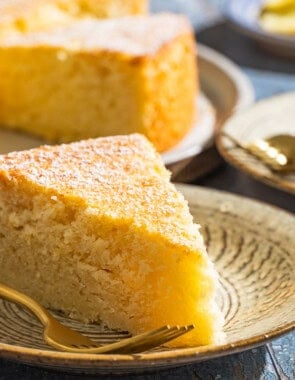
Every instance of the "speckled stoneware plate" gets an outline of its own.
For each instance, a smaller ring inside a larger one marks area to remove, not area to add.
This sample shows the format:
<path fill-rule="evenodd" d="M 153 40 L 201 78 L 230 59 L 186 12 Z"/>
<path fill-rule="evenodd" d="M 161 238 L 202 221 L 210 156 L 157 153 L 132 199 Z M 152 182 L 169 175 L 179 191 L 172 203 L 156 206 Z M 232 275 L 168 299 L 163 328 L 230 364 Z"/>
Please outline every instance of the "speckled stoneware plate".
<path fill-rule="evenodd" d="M 189 202 L 190 209 L 195 218 L 202 226 L 202 233 L 208 248 L 209 254 L 214 261 L 221 277 L 221 287 L 218 300 L 225 317 L 225 330 L 227 337 L 224 344 L 212 346 L 175 349 L 160 348 L 149 352 L 133 355 L 96 355 L 64 353 L 55 351 L 42 342 L 40 325 L 29 312 L 14 304 L 0 300 L 0 356 L 37 366 L 43 366 L 61 370 L 94 373 L 132 373 L 149 371 L 159 368 L 166 368 L 209 359 L 240 351 L 263 344 L 267 341 L 290 331 L 295 328 L 295 271 L 295 229 L 294 216 L 274 207 L 227 193 L 186 185 L 178 185 Z M 62 322 L 79 330 L 101 343 L 110 342 L 125 334 L 113 331 L 102 331 L 98 325 L 85 325 L 61 316 L 57 315 Z"/>
<path fill-rule="evenodd" d="M 214 137 L 215 131 L 221 123 L 229 115 L 239 109 L 246 107 L 254 101 L 254 92 L 251 83 L 238 67 L 225 57 L 211 49 L 204 46 L 198 46 L 198 62 L 202 95 L 197 100 L 200 111 L 199 119 L 192 129 L 178 145 L 163 154 L 163 159 L 165 163 L 173 173 L 173 179 L 181 181 L 187 181 L 192 180 L 209 171 L 220 163 L 220 159 L 214 150 L 210 149 L 214 146 Z M 6 153 L 10 151 L 27 149 L 38 146 L 44 143 L 38 139 L 16 132 L 12 132 L 2 129 L 0 132 L 0 153 Z"/>
<path fill-rule="evenodd" d="M 229 22 L 242 33 L 246 35 L 258 43 L 263 48 L 273 53 L 281 55 L 290 58 L 295 58 L 295 37 L 293 36 L 282 35 L 268 32 L 262 29 L 259 23 L 259 17 L 261 10 L 262 4 L 264 0 L 227 0 L 224 4 L 223 13 Z"/>
<path fill-rule="evenodd" d="M 231 164 L 253 176 L 257 179 L 287 192 L 291 193 L 295 193 L 295 173 L 289 174 L 281 174 L 273 171 L 260 161 L 231 142 L 223 133 L 228 134 L 236 139 L 239 143 L 246 144 L 252 142 L 260 138 L 265 138 L 280 134 L 286 134 L 295 135 L 295 92 L 280 95 L 258 102 L 249 108 L 238 113 L 231 118 L 222 126 L 217 137 L 217 145 L 220 152 L 225 159 Z"/>

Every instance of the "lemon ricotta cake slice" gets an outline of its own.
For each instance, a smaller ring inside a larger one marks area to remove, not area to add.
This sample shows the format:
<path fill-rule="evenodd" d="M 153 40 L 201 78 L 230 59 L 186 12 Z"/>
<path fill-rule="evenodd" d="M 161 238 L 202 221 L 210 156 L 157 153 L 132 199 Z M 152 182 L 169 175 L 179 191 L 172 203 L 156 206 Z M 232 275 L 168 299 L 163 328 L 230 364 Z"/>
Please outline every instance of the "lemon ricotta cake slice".
<path fill-rule="evenodd" d="M 0 276 L 1 282 L 27 293 L 47 307 L 60 310 L 74 318 L 85 321 L 101 321 L 110 327 L 127 330 L 135 334 L 167 324 L 196 324 L 195 329 L 173 344 L 202 345 L 217 342 L 221 335 L 222 317 L 215 300 L 218 283 L 217 274 L 207 254 L 198 226 L 194 223 L 186 201 L 170 181 L 170 174 L 164 167 L 159 156 L 146 138 L 138 134 L 85 140 L 81 142 L 56 146 L 45 146 L 31 150 L 0 156 Z"/>
<path fill-rule="evenodd" d="M 159 151 L 163 151 L 175 145 L 188 131 L 192 126 L 196 115 L 196 101 L 197 85 L 194 36 L 190 25 L 185 17 L 171 14 L 160 14 L 148 16 L 133 16 L 99 21 L 89 18 L 73 22 L 68 25 L 41 32 L 15 34 L 0 38 L 0 125 L 23 130 L 52 141 L 68 142 L 85 138 L 132 133 L 137 132 L 145 134 L 154 144 Z"/>

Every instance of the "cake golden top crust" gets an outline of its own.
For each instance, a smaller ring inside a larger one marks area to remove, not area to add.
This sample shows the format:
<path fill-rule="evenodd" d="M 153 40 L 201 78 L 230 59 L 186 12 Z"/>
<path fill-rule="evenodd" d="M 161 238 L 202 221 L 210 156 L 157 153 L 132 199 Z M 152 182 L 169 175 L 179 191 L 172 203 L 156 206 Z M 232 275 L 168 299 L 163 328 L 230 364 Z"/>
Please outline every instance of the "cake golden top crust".
<path fill-rule="evenodd" d="M 0 180 L 9 184 L 10 181 L 23 181 L 27 183 L 28 187 L 49 195 L 50 199 L 57 197 L 85 208 L 92 215 L 102 215 L 119 220 L 128 220 L 137 228 L 145 228 L 151 232 L 164 234 L 173 243 L 196 248 L 196 243 L 203 248 L 203 243 L 197 236 L 197 227 L 192 221 L 186 202 L 182 196 L 169 181 L 170 173 L 165 169 L 159 156 L 146 138 L 138 134 L 128 135 L 86 140 L 81 142 L 56 146 L 46 146 L 22 152 L 15 152 L 0 156 Z"/>
<path fill-rule="evenodd" d="M 180 35 L 191 34 L 192 30 L 189 21 L 183 16 L 172 14 L 164 13 L 150 16 L 140 16 L 126 17 L 114 20 L 112 19 L 98 21 L 90 18 L 74 22 L 68 25 L 52 29 L 48 31 L 35 32 L 22 34 L 9 35 L 1 39 L 1 45 L 5 47 L 12 47 L 29 46 L 40 47 L 44 46 L 75 51 L 85 51 L 106 50 L 122 52 L 134 55 L 141 56 L 155 53 L 166 44 Z"/>

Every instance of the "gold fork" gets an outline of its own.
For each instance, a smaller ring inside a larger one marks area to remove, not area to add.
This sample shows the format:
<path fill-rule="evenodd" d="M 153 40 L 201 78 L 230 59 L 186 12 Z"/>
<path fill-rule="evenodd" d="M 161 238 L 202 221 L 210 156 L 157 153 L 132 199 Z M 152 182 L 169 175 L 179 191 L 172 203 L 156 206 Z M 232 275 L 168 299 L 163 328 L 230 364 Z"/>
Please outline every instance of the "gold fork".
<path fill-rule="evenodd" d="M 263 139 L 259 139 L 253 142 L 248 144 L 244 144 L 238 141 L 232 136 L 225 132 L 222 132 L 222 135 L 226 137 L 238 147 L 243 150 L 249 153 L 259 159 L 272 169 L 272 170 L 284 173 L 290 173 L 295 172 L 295 136 L 282 134 L 280 135 L 275 135 L 268 138 Z"/>
<path fill-rule="evenodd" d="M 87 337 L 61 324 L 44 308 L 31 298 L 26 295 L 0 283 L 0 296 L 10 301 L 26 306 L 40 321 L 44 327 L 43 337 L 46 342 L 53 347 L 63 351 L 82 353 L 105 354 L 110 353 L 127 354 L 143 352 L 159 346 L 192 330 L 195 325 L 181 326 L 174 326 L 170 327 L 169 325 L 129 338 L 125 338 L 118 342 L 105 345 L 99 346 Z"/>

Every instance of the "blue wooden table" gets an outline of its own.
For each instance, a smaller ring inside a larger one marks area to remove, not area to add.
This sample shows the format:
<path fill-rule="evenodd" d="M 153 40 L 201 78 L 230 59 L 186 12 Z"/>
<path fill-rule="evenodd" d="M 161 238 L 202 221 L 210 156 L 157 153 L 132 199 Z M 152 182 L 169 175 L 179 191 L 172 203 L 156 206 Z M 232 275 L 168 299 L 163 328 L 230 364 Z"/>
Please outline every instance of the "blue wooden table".
<path fill-rule="evenodd" d="M 189 14 L 196 29 L 198 40 L 222 52 L 238 63 L 252 81 L 255 88 L 257 99 L 262 98 L 285 91 L 295 91 L 295 63 L 276 58 L 263 52 L 250 41 L 229 28 L 226 23 L 222 23 L 220 13 L 214 5 L 222 5 L 224 0 L 175 0 L 153 0 L 153 6 L 155 10 L 167 9 L 172 7 L 174 11 L 184 11 Z M 256 380 L 295 379 L 295 333 L 291 333 L 266 345 L 242 353 L 183 367 L 138 376 L 116 377 L 118 379 L 155 380 L 162 379 L 196 379 L 205 380 L 209 379 L 240 380 Z M 290 211 L 295 212 L 295 206 L 294 197 L 260 183 L 224 163 L 219 169 L 205 178 L 195 183 L 199 185 L 235 192 L 273 204 Z M 90 379 L 94 377 L 82 375 L 71 375 L 49 371 L 0 360 L 0 380 L 12 380 L 16 379 L 29 380 L 69 380 Z M 114 379 L 114 377 L 104 377 L 104 379 Z"/>

